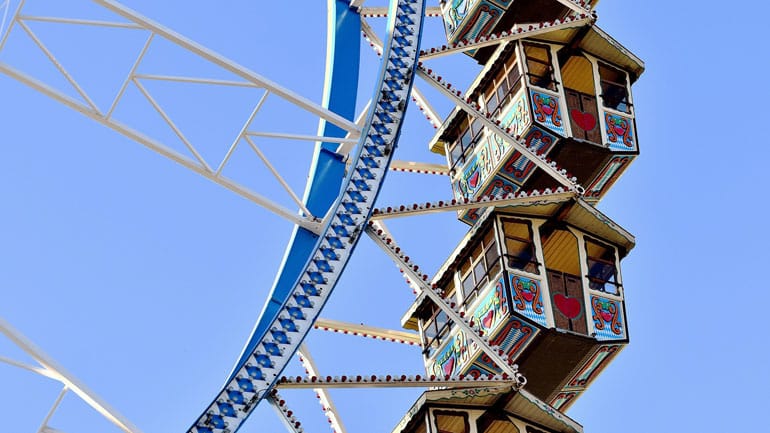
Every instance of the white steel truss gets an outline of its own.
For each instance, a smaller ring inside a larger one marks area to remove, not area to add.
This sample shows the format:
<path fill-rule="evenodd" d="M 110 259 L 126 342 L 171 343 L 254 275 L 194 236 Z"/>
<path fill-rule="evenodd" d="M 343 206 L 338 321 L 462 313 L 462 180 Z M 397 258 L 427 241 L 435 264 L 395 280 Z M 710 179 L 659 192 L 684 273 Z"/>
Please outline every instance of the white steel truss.
<path fill-rule="evenodd" d="M 38 366 L 30 365 L 4 357 L 0 356 L 0 362 L 29 371 L 50 379 L 60 382 L 63 386 L 37 431 L 39 433 L 52 433 L 58 431 L 49 426 L 49 422 L 67 393 L 71 392 L 110 422 L 126 433 L 141 433 L 141 430 L 105 402 L 84 384 L 61 366 L 9 323 L 0 317 L 0 333 L 4 334 L 11 342 L 26 353 L 40 365 Z"/>
<path fill-rule="evenodd" d="M 17 69 L 8 63 L 0 62 L 1 72 L 162 155 L 259 205 L 293 223 L 315 232 L 320 230 L 320 219 L 310 213 L 298 198 L 298 194 L 291 190 L 272 164 L 264 158 L 250 137 L 277 138 L 304 141 L 331 142 L 352 147 L 360 135 L 360 126 L 228 59 L 192 41 L 112 0 L 92 0 L 116 15 L 116 21 L 102 21 L 85 19 L 26 15 L 22 13 L 26 0 L 22 0 L 11 20 L 7 31 L 0 40 L 0 52 L 4 48 L 9 36 L 16 26 L 28 36 L 78 94 L 83 101 L 71 97 L 64 92 Z M 146 32 L 148 38 L 122 83 L 116 90 L 116 96 L 109 107 L 99 107 L 91 96 L 27 24 L 34 21 L 64 24 L 74 26 L 93 26 Z M 204 159 L 199 150 L 186 136 L 143 83 L 158 81 L 259 89 L 265 92 L 239 131 L 234 131 L 233 142 L 216 166 Z M 348 133 L 345 139 L 278 132 L 252 131 L 251 125 L 267 98 L 271 94 L 317 117 L 340 127 Z M 285 207 L 261 194 L 246 187 L 240 182 L 227 177 L 223 173 L 235 150 L 243 141 L 247 142 L 285 189 L 301 213 Z M 238 78 L 237 80 L 225 80 L 191 76 L 169 76 L 140 71 L 143 61 L 157 38 L 173 44 L 177 48 L 195 56 Z M 189 156 L 149 137 L 143 132 L 116 120 L 113 116 L 122 101 L 129 86 L 134 86 L 146 99 L 188 150 Z"/>

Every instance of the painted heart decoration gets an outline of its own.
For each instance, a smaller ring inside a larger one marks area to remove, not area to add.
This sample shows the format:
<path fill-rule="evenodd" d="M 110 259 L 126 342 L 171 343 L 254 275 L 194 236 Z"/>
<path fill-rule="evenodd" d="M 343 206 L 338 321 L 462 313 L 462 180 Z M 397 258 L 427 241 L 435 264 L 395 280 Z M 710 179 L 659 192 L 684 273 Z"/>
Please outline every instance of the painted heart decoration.
<path fill-rule="evenodd" d="M 455 360 L 454 356 L 450 358 L 449 358 L 443 366 L 444 373 L 447 375 L 451 375 L 453 371 Z"/>
<path fill-rule="evenodd" d="M 482 320 L 482 324 L 484 328 L 489 329 L 491 326 L 493 322 L 494 316 L 494 311 L 490 310 L 485 316 Z"/>
<path fill-rule="evenodd" d="M 521 293 L 523 298 L 528 302 L 532 302 L 535 296 L 533 292 L 529 291 L 524 291 Z"/>
<path fill-rule="evenodd" d="M 580 301 L 576 298 L 568 297 L 562 294 L 556 294 L 553 298 L 556 306 L 560 313 L 570 319 L 574 319 L 580 315 L 581 311 L 581 306 Z"/>
<path fill-rule="evenodd" d="M 479 172 L 475 171 L 468 181 L 470 187 L 474 189 L 478 187 L 478 183 L 480 176 Z"/>
<path fill-rule="evenodd" d="M 605 322 L 611 322 L 613 316 L 610 312 L 606 311 L 602 311 L 600 314 L 602 318 Z"/>
<path fill-rule="evenodd" d="M 596 117 L 590 113 L 583 112 L 573 108 L 570 112 L 571 117 L 577 126 L 586 131 L 589 131 L 594 129 L 596 125 Z"/>

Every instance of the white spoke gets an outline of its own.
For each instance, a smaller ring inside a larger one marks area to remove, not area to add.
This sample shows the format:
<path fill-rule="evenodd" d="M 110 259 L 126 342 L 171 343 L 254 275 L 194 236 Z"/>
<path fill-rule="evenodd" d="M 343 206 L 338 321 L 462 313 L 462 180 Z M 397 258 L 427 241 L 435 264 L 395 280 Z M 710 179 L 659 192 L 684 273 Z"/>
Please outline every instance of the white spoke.
<path fill-rule="evenodd" d="M 167 114 L 141 83 L 136 79 L 131 80 L 150 103 L 156 111 L 164 120 L 167 124 L 201 164 L 207 172 L 211 172 L 212 170 L 204 159 Z"/>
<path fill-rule="evenodd" d="M 219 176 L 235 150 L 246 132 L 247 129 L 254 119 L 256 115 L 261 109 L 269 95 L 269 91 L 265 91 L 265 92 L 256 105 L 254 109 L 229 148 L 225 156 L 216 171 L 216 175 Z"/>
<path fill-rule="evenodd" d="M 314 324 L 314 328 L 325 331 L 328 331 L 362 337 L 379 339 L 384 341 L 388 341 L 414 345 L 422 345 L 419 334 L 382 328 L 368 326 L 361 324 L 355 324 L 328 319 L 318 318 Z"/>
<path fill-rule="evenodd" d="M 19 24 L 34 42 L 65 78 L 76 90 L 91 107 L 94 111 L 99 112 L 99 111 L 96 105 L 69 73 L 37 36 L 23 21 L 19 20 Z"/>
<path fill-rule="evenodd" d="M 302 429 L 301 424 L 294 415 L 292 411 L 288 409 L 285 400 L 274 390 L 273 394 L 267 398 L 268 402 L 276 411 L 284 425 L 290 433 L 303 433 L 304 430 Z"/>
<path fill-rule="evenodd" d="M 18 17 L 19 20 L 45 22 L 67 24 L 92 26 L 131 29 L 142 29 L 142 27 L 133 23 L 127 23 L 103 21 L 96 20 L 76 19 L 69 18 L 51 17 L 37 16 L 23 15 Z"/>
<path fill-rule="evenodd" d="M 313 388 L 316 394 L 324 412 L 331 426 L 334 433 L 346 433 L 346 429 L 342 423 L 339 414 L 329 393 L 325 388 Z M 302 364 L 309 376 L 320 376 L 316 365 L 310 354 L 309 350 L 304 343 L 299 348 L 297 353 Z"/>
<path fill-rule="evenodd" d="M 45 417 L 36 433 L 40 433 L 49 430 L 48 423 L 55 412 L 59 406 L 62 400 L 68 391 L 67 386 L 64 386 L 57 397 L 53 404 L 51 408 Z"/>
<path fill-rule="evenodd" d="M 158 35 L 194 54 L 217 65 L 226 70 L 260 87 L 268 88 L 271 92 L 304 109 L 332 123 L 349 132 L 360 133 L 360 128 L 350 121 L 316 104 L 232 61 L 143 16 L 113 0 L 94 0 L 95 3 L 99 4 L 121 16 Z"/>
<path fill-rule="evenodd" d="M 110 118 L 124 94 L 130 82 L 136 77 L 135 73 L 147 52 L 153 40 L 154 34 L 150 34 L 147 39 L 141 51 L 120 88 L 109 109 L 105 117 Z"/>
<path fill-rule="evenodd" d="M 104 417 L 122 430 L 127 433 L 141 433 L 141 431 L 135 426 L 102 400 L 92 391 L 60 366 L 51 358 L 2 318 L 0 318 L 0 333 L 4 334 L 11 342 L 30 356 L 44 368 L 55 373 L 59 380 L 65 387 L 62 393 L 69 389 Z M 55 410 L 57 403 L 52 410 Z"/>
<path fill-rule="evenodd" d="M 282 186 L 286 190 L 293 200 L 300 208 L 304 212 L 306 216 L 312 219 L 313 217 L 311 212 L 306 207 L 300 198 L 296 195 L 292 189 L 259 148 L 248 135 L 244 135 L 245 140 L 247 141 L 252 149 L 259 157 Z"/>
<path fill-rule="evenodd" d="M 140 79 L 162 81 L 167 81 L 183 83 L 205 84 L 226 86 L 259 88 L 261 87 L 253 83 L 242 81 L 223 80 L 200 78 L 177 76 L 160 75 L 150 74 L 136 74 L 135 78 Z"/>
<path fill-rule="evenodd" d="M 132 140 L 185 167 L 199 174 L 265 208 L 281 217 L 314 233 L 320 232 L 320 224 L 307 218 L 302 217 L 280 205 L 230 179 L 217 175 L 194 160 L 115 120 L 105 118 L 91 108 L 35 79 L 0 62 L 0 72 L 1 72 L 34 89 L 103 125 L 110 128 Z"/>
<path fill-rule="evenodd" d="M 344 144 L 356 144 L 359 140 L 354 139 L 331 137 L 305 135 L 281 133 L 263 132 L 257 132 L 247 131 L 246 135 L 254 137 L 271 138 L 286 139 L 303 141 L 339 143 Z"/>
<path fill-rule="evenodd" d="M 570 17 L 560 20 L 559 24 L 543 23 L 535 23 L 517 24 L 508 31 L 477 38 L 472 42 L 459 42 L 437 48 L 423 49 L 420 54 L 420 59 L 425 60 L 478 49 L 524 38 L 530 38 L 536 35 L 553 32 L 562 29 L 578 27 L 593 23 L 596 19 L 592 16 L 583 14 L 579 17 Z"/>

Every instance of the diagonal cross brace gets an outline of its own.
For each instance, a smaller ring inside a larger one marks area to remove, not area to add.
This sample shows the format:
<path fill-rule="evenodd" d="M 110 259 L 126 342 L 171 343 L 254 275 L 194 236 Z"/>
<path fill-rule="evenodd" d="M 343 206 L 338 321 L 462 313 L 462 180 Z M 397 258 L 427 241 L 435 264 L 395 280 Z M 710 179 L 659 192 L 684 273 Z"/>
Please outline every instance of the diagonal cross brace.
<path fill-rule="evenodd" d="M 570 190 L 579 192 L 581 195 L 584 191 L 584 188 L 576 183 L 576 179 L 567 177 L 566 171 L 557 167 L 555 162 L 547 161 L 545 157 L 537 154 L 530 149 L 516 137 L 512 136 L 497 123 L 480 111 L 469 102 L 458 96 L 457 91 L 451 90 L 452 86 L 441 79 L 441 77 L 435 75 L 430 71 L 419 65 L 416 73 L 433 87 L 449 98 L 459 107 L 484 124 L 491 132 L 495 134 L 515 148 L 525 157 L 547 173 L 557 181 Z"/>
<path fill-rule="evenodd" d="M 391 238 L 387 237 L 383 230 L 377 230 L 373 225 L 369 225 L 365 231 L 375 242 L 397 265 L 412 284 L 415 289 L 424 293 L 449 317 L 470 340 L 477 344 L 480 349 L 489 356 L 491 360 L 511 378 L 520 376 L 517 366 L 511 364 L 503 349 L 496 346 L 492 346 L 487 336 L 483 335 L 483 331 L 476 329 L 459 311 L 456 305 L 443 298 L 440 293 L 441 291 L 425 282 L 428 276 L 419 272 L 419 267 L 411 263 L 408 256 L 404 254 Z"/>

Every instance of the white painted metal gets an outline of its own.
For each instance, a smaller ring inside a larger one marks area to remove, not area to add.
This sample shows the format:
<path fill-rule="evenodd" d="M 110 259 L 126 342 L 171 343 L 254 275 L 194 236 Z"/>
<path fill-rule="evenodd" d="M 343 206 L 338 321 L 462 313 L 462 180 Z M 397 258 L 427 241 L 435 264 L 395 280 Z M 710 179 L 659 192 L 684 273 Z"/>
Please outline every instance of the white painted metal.
<path fill-rule="evenodd" d="M 322 318 L 318 318 L 314 324 L 314 328 L 326 331 L 338 332 L 355 336 L 375 338 L 387 341 L 411 344 L 421 346 L 420 336 L 416 333 L 386 329 L 359 324 L 344 322 Z"/>
<path fill-rule="evenodd" d="M 573 11 L 577 13 L 583 13 L 590 12 L 590 5 L 581 5 L 582 2 L 579 2 L 575 0 L 556 0 L 560 3 L 569 8 Z"/>
<path fill-rule="evenodd" d="M 51 408 L 45 417 L 36 433 L 41 433 L 49 428 L 48 423 L 55 412 L 59 406 L 62 400 L 68 391 L 66 384 L 60 392 L 53 404 Z"/>
<path fill-rule="evenodd" d="M 342 422 L 337 409 L 326 387 L 314 387 L 313 389 L 316 394 L 324 412 L 332 428 L 333 432 L 338 433 L 348 433 Z M 308 376 L 320 376 L 318 369 L 306 345 L 303 343 L 298 350 L 297 354 L 301 363 L 305 369 Z"/>
<path fill-rule="evenodd" d="M 446 166 L 442 164 L 427 163 L 408 161 L 394 160 L 391 165 L 391 170 L 398 171 L 433 174 L 449 175 L 448 170 Z"/>
<path fill-rule="evenodd" d="M 427 277 L 418 271 L 419 267 L 407 261 L 407 257 L 400 249 L 392 237 L 376 233 L 377 229 L 384 226 L 381 221 L 374 223 L 366 229 L 367 234 L 396 264 L 403 272 L 405 277 L 409 280 L 411 286 L 420 293 L 425 293 L 448 317 L 465 335 L 469 340 L 473 342 L 500 368 L 512 378 L 518 375 L 517 368 L 509 364 L 507 358 L 499 348 L 491 346 L 487 337 L 480 335 L 479 330 L 472 327 L 468 320 L 461 316 L 457 308 L 452 306 L 449 300 L 442 298 L 436 290 L 426 283 Z"/>
<path fill-rule="evenodd" d="M 28 35 L 65 78 L 75 89 L 79 94 L 88 104 L 92 109 L 98 113 L 99 111 L 95 104 L 82 88 L 67 71 L 63 66 L 30 28 L 23 21 L 19 21 L 19 24 Z"/>
<path fill-rule="evenodd" d="M 84 25 L 93 26 L 118 28 L 131 29 L 142 29 L 142 27 L 136 24 L 130 23 L 95 20 L 78 19 L 55 17 L 51 17 L 27 15 L 20 15 L 17 20 L 24 21 L 31 21 L 46 22 L 66 24 Z"/>
<path fill-rule="evenodd" d="M 489 376 L 482 376 L 475 378 L 470 376 L 452 377 L 392 375 L 380 376 L 349 375 L 343 376 L 325 377 L 318 375 L 311 375 L 298 381 L 296 378 L 283 377 L 277 386 L 281 389 L 309 389 L 325 391 L 330 388 L 424 388 L 447 387 L 460 388 L 469 387 L 478 388 L 488 386 L 495 386 L 515 384 L 521 384 L 525 379 L 520 375 L 513 379 L 499 375 Z"/>
<path fill-rule="evenodd" d="M 275 168 L 266 156 L 259 148 L 250 137 L 249 135 L 244 135 L 244 138 L 252 149 L 258 156 L 281 185 L 285 189 L 292 199 L 299 207 L 303 211 L 307 217 L 313 218 L 312 213 L 307 208 L 297 194 L 292 189 L 286 181 Z"/>
<path fill-rule="evenodd" d="M 443 123 L 443 122 L 418 86 L 414 85 L 412 92 L 412 97 L 434 127 L 435 129 Z M 378 55 L 381 56 L 383 49 L 383 43 L 382 41 L 371 27 L 366 20 L 362 19 L 361 27 L 365 38 L 369 41 L 371 46 Z"/>
<path fill-rule="evenodd" d="M 568 198 L 577 197 L 576 193 L 572 191 L 565 192 L 562 188 L 558 188 L 554 191 L 548 190 L 542 192 L 534 191 L 528 194 L 524 192 L 512 193 L 501 197 L 493 196 L 481 196 L 473 200 L 458 200 L 454 199 L 430 203 L 393 206 L 376 209 L 370 219 L 374 220 L 380 220 L 399 217 L 422 215 L 432 213 L 455 211 L 493 206 L 499 207 L 504 206 L 526 206 L 539 203 L 558 202 Z"/>
<path fill-rule="evenodd" d="M 284 425 L 290 433 L 303 433 L 303 428 L 292 412 L 288 408 L 285 401 L 276 391 L 271 396 L 267 398 L 268 402 L 275 410 Z"/>
<path fill-rule="evenodd" d="M 541 23 L 531 23 L 517 24 L 512 27 L 510 31 L 479 38 L 477 41 L 467 43 L 459 42 L 446 47 L 439 48 L 425 49 L 421 51 L 420 59 L 425 60 L 473 50 L 502 43 L 535 36 L 563 29 L 578 27 L 595 22 L 595 17 L 588 15 L 581 18 L 570 18 L 563 20 L 559 24 Z"/>
<path fill-rule="evenodd" d="M 439 77 L 427 72 L 425 68 L 421 66 L 417 68 L 417 74 L 428 82 L 433 87 L 452 100 L 461 108 L 476 119 L 480 120 L 482 124 L 495 134 L 515 148 L 528 159 L 551 176 L 555 180 L 571 190 L 576 189 L 583 193 L 582 186 L 577 185 L 574 181 L 566 177 L 566 172 L 557 168 L 554 163 L 549 163 L 542 157 L 536 154 L 516 138 L 511 136 L 509 133 L 462 98 L 454 91 L 450 89 L 451 85 L 443 84 Z"/>
<path fill-rule="evenodd" d="M 316 233 L 320 228 L 318 223 L 307 218 L 303 218 L 292 211 L 226 177 L 218 175 L 197 162 L 129 127 L 112 119 L 108 119 L 78 101 L 19 71 L 0 61 L 0 72 L 5 74 L 26 85 L 106 126 L 193 171 L 238 194 L 263 207 L 289 221 Z"/>
<path fill-rule="evenodd" d="M 362 17 L 366 18 L 371 17 L 387 17 L 388 13 L 388 7 L 362 7 L 360 11 Z M 437 6 L 426 7 L 425 17 L 438 17 L 442 16 L 441 8 Z M 351 4 L 351 6 L 355 3 L 363 3 L 363 1 L 358 2 L 354 0 Z"/>
<path fill-rule="evenodd" d="M 349 144 L 355 144 L 359 141 L 357 139 L 343 138 L 331 137 L 317 136 L 269 132 L 255 132 L 247 131 L 246 135 L 254 137 L 273 138 L 288 139 L 293 140 L 318 142 L 317 141 L 334 143 Z"/>
<path fill-rule="evenodd" d="M 251 82 L 241 81 L 210 79 L 176 76 L 149 74 L 136 74 L 133 76 L 137 79 L 141 79 L 161 81 L 169 81 L 183 83 L 207 84 L 225 86 L 256 88 L 260 88 L 261 87 Z"/>
<path fill-rule="evenodd" d="M 189 51 L 256 85 L 269 89 L 273 93 L 317 116 L 334 124 L 347 131 L 360 133 L 360 129 L 352 122 L 275 83 L 205 47 L 143 16 L 114 0 L 92 0 L 99 4 L 148 30 Z"/>
<path fill-rule="evenodd" d="M 61 382 L 65 387 L 60 397 L 65 391 L 70 390 L 105 418 L 126 433 L 142 433 L 139 429 L 99 397 L 76 378 L 68 372 L 6 321 L 0 317 L 0 333 L 4 334 L 11 342 L 30 356 L 44 369 L 51 373 L 57 381 Z M 58 402 L 54 405 L 53 410 L 58 406 Z M 50 375 L 44 374 L 44 376 L 51 377 Z"/>

